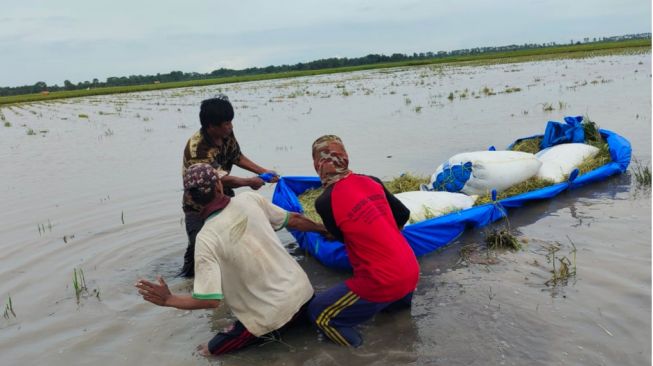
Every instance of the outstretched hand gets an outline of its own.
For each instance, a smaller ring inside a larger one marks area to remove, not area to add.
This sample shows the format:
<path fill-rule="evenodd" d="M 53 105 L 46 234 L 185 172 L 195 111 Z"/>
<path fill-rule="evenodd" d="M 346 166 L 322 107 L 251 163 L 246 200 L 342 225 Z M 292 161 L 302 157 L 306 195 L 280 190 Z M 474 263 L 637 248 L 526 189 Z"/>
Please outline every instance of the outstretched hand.
<path fill-rule="evenodd" d="M 139 294 L 143 296 L 143 299 L 154 304 L 161 306 L 166 306 L 167 301 L 172 295 L 165 280 L 161 276 L 157 276 L 158 284 L 147 281 L 148 280 L 141 279 L 134 285 L 138 290 Z"/>

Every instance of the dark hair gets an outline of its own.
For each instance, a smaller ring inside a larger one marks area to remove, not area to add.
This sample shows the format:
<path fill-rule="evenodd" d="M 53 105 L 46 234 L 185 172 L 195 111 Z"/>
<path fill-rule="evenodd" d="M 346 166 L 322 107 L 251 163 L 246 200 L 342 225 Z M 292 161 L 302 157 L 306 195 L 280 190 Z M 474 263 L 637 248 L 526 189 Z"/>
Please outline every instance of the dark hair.
<path fill-rule="evenodd" d="M 202 128 L 204 130 L 210 125 L 218 126 L 222 123 L 232 121 L 234 117 L 234 109 L 226 96 L 219 96 L 202 101 L 200 109 L 199 116 Z"/>
<path fill-rule="evenodd" d="M 215 186 L 211 191 L 207 192 L 199 188 L 195 187 L 187 190 L 191 197 L 193 202 L 199 205 L 205 205 L 211 202 L 215 197 L 216 193 Z"/>

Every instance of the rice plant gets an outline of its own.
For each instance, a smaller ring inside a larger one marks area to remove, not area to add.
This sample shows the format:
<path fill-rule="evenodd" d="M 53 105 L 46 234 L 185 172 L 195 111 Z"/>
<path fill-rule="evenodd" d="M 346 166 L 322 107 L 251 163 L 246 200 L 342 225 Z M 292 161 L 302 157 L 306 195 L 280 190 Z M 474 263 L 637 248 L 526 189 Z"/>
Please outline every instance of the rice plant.
<path fill-rule="evenodd" d="M 572 257 L 571 261 L 567 256 L 556 257 L 556 253 L 560 250 L 560 244 L 557 243 L 548 247 L 547 262 L 553 265 L 551 270 L 552 278 L 545 282 L 545 286 L 554 286 L 567 284 L 568 280 L 576 275 L 576 248 L 574 243 L 568 237 L 573 249 L 569 252 Z"/>
<path fill-rule="evenodd" d="M 648 165 L 643 165 L 638 159 L 633 159 L 634 164 L 630 167 L 634 175 L 636 184 L 638 188 L 647 187 L 651 187 L 652 178 L 651 177 L 651 171 Z"/>
<path fill-rule="evenodd" d="M 88 288 L 87 288 L 83 271 L 80 267 L 78 271 L 75 267 L 73 270 L 73 287 L 76 295 L 77 303 L 79 303 L 81 295 L 85 292 L 88 293 Z"/>
<path fill-rule="evenodd" d="M 16 318 L 16 314 L 13 308 L 13 305 L 12 300 L 10 294 L 6 303 L 5 308 L 3 315 L 4 318 L 8 320 L 12 315 L 15 319 Z"/>

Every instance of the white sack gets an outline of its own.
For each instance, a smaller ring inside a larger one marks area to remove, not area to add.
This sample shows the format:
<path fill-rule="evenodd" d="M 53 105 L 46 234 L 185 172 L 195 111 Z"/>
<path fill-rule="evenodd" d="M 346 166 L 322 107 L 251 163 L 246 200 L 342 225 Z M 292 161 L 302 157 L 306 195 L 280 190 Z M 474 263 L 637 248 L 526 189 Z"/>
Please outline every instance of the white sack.
<path fill-rule="evenodd" d="M 437 177 L 443 170 L 445 166 L 450 166 L 464 164 L 468 162 L 472 162 L 472 171 L 470 176 L 460 191 L 469 195 L 482 195 L 487 193 L 494 189 L 500 192 L 514 185 L 522 182 L 536 175 L 542 163 L 533 154 L 515 151 L 479 151 L 473 152 L 461 153 L 453 156 L 445 163 L 439 166 L 431 178 L 429 188 L 433 189 Z"/>
<path fill-rule="evenodd" d="M 590 145 L 579 143 L 569 143 L 552 146 L 537 153 L 536 157 L 543 163 L 537 174 L 538 178 L 549 179 L 557 183 L 564 181 L 571 171 L 583 162 L 584 159 L 594 157 L 599 151 L 599 149 Z"/>
<path fill-rule="evenodd" d="M 416 191 L 411 191 L 394 194 L 410 211 L 410 218 L 409 223 L 416 223 L 427 219 L 444 215 L 454 211 L 458 211 L 464 209 L 472 207 L 477 197 L 478 196 L 469 196 L 460 193 L 442 192 Z"/>

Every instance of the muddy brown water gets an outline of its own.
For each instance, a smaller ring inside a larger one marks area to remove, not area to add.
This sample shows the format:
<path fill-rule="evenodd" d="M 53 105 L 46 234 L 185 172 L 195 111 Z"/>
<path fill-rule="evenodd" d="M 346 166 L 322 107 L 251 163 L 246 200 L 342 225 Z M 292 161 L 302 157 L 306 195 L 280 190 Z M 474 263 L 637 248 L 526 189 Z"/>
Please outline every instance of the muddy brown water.
<path fill-rule="evenodd" d="M 500 253 L 494 266 L 460 260 L 460 248 L 483 242 L 483 230 L 471 230 L 443 250 L 420 258 L 421 277 L 411 310 L 392 315 L 382 314 L 361 327 L 366 343 L 357 350 L 344 349 L 323 341 L 310 326 L 289 330 L 283 340 L 207 361 L 193 350 L 232 320 L 227 310 L 187 311 L 156 307 L 142 300 L 132 286 L 136 279 L 164 275 L 174 291 L 189 291 L 192 282 L 173 277 L 181 264 L 186 243 L 181 210 L 181 152 L 187 138 L 198 128 L 198 102 L 219 92 L 227 93 L 236 107 L 235 130 L 244 152 L 252 159 L 285 175 L 313 175 L 309 152 L 312 141 L 321 134 L 334 133 L 344 138 L 354 170 L 388 179 L 405 171 L 430 175 L 441 161 L 459 152 L 506 146 L 516 138 L 542 132 L 548 119 L 561 120 L 564 115 L 587 114 L 602 127 L 616 131 L 632 141 L 634 157 L 649 165 L 651 158 L 651 57 L 649 53 L 579 59 L 481 66 L 420 67 L 76 99 L 0 108 L 8 127 L 0 126 L 0 160 L 2 164 L 0 227 L 0 299 L 4 305 L 10 296 L 16 316 L 0 320 L 0 365 L 42 365 L 125 364 L 156 365 L 221 364 L 334 365 L 338 364 L 497 365 L 639 365 L 651 363 L 651 190 L 638 188 L 631 172 L 510 212 L 510 227 L 526 242 L 523 251 Z M 279 233 L 320 291 L 348 276 L 326 268 L 297 250 L 290 234 Z M 546 248 L 559 244 L 558 256 L 573 257 L 571 241 L 576 246 L 576 276 L 567 283 L 553 287 L 544 285 L 551 277 Z M 74 269 L 83 269 L 88 290 L 77 303 L 72 278 Z M 271 198 L 272 186 L 260 191 Z M 506 88 L 521 89 L 507 94 Z M 545 111 L 548 102 L 555 110 Z"/>

